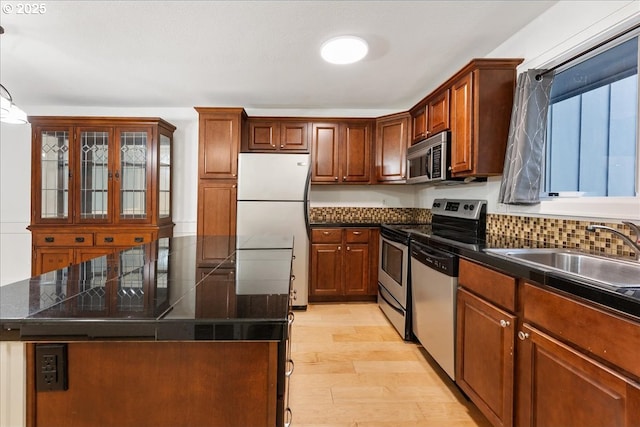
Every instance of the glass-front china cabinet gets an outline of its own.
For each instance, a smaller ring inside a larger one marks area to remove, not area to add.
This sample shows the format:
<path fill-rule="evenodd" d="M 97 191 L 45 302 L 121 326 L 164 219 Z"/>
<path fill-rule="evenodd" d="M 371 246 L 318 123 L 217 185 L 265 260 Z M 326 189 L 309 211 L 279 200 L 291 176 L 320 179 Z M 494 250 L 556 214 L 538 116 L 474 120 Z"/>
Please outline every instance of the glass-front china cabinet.
<path fill-rule="evenodd" d="M 111 253 L 115 250 L 150 242 L 159 238 L 172 236 L 173 225 L 171 211 L 171 161 L 174 126 L 159 118 L 75 117 L 38 117 L 29 117 L 32 128 L 32 213 L 30 229 L 33 241 L 32 273 L 36 275 L 88 260 L 95 257 Z"/>

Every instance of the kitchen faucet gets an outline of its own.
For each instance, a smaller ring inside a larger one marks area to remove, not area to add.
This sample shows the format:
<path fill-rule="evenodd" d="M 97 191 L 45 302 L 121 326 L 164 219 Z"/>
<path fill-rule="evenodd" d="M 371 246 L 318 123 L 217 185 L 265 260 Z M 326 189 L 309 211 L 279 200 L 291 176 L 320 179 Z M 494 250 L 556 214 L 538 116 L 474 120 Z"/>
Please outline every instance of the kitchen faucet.
<path fill-rule="evenodd" d="M 588 231 L 594 232 L 599 229 L 606 230 L 616 235 L 633 248 L 635 252 L 635 257 L 637 261 L 640 261 L 640 227 L 632 222 L 623 221 L 623 223 L 632 229 L 636 237 L 636 241 L 634 241 L 630 238 L 621 232 L 613 228 L 607 226 L 599 225 L 590 225 L 585 228 Z"/>

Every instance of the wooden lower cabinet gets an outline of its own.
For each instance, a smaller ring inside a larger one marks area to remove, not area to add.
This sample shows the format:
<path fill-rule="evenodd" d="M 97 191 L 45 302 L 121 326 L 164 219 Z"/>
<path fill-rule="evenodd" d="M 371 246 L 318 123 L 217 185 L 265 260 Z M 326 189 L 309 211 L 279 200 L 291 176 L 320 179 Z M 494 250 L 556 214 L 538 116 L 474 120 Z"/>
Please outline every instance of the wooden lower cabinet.
<path fill-rule="evenodd" d="M 181 426 L 218 427 L 277 426 L 277 418 L 281 418 L 277 393 L 279 348 L 279 342 L 124 342 L 111 341 L 107 342 L 72 342 L 67 344 L 68 376 L 68 391 L 36 391 L 34 381 L 27 382 L 27 423 L 28 427 L 65 426 L 173 427 Z M 34 344 L 27 344 L 27 378 L 34 378 Z"/>
<path fill-rule="evenodd" d="M 378 229 L 360 228 L 322 228 L 312 230 L 312 235 L 310 251 L 310 283 L 309 298 L 311 302 L 325 301 L 372 300 L 377 294 L 376 280 L 377 276 Z"/>
<path fill-rule="evenodd" d="M 640 425 L 640 385 L 617 372 L 556 339 L 525 323 L 522 328 L 523 339 L 519 345 L 520 376 L 519 380 L 518 419 L 517 425 L 523 427 L 542 427 L 551 426 L 574 427 L 628 427 Z"/>
<path fill-rule="evenodd" d="M 515 312 L 516 279 L 464 260 L 460 260 L 459 287 L 457 299 L 456 372 L 456 382 L 494 426 L 509 427 L 513 426 L 515 357 L 515 342 L 517 322 Z"/>
<path fill-rule="evenodd" d="M 478 407 L 494 426 L 504 426 L 509 427 L 513 425 L 515 327 L 517 318 L 513 315 L 462 289 L 458 291 L 457 320 L 458 327 L 457 342 L 457 350 L 459 358 L 457 363 L 456 382 Z"/>
<path fill-rule="evenodd" d="M 640 426 L 640 367 L 638 353 L 640 346 L 640 322 L 552 288 L 516 279 L 481 265 L 460 259 L 457 315 L 456 382 L 494 426 L 543 427 L 623 427 Z"/>

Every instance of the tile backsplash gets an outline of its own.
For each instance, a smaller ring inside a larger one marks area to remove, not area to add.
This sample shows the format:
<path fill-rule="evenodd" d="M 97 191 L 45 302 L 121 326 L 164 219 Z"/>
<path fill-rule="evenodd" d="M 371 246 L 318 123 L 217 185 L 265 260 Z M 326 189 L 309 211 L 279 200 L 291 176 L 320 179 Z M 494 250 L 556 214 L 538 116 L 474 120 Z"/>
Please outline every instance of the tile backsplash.
<path fill-rule="evenodd" d="M 632 239 L 636 238 L 629 227 L 623 224 L 569 219 L 496 214 L 487 214 L 487 228 L 488 240 L 496 247 L 502 239 L 519 239 L 528 241 L 530 247 L 558 246 L 583 250 L 610 255 L 630 257 L 636 253 L 620 238 L 607 231 L 590 232 L 586 231 L 587 226 L 593 224 L 605 225 L 618 230 Z M 369 224 L 386 223 L 428 223 L 431 219 L 431 209 L 407 208 L 328 207 L 313 207 L 310 213 L 310 219 L 312 223 L 341 223 L 352 224 L 365 223 Z"/>

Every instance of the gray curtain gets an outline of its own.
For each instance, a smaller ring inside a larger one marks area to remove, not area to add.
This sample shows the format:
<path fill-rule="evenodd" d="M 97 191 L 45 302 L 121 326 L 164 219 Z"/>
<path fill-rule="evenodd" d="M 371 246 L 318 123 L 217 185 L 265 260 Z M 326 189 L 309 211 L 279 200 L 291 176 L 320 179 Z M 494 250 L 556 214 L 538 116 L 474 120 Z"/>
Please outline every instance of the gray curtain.
<path fill-rule="evenodd" d="M 549 72 L 543 76 L 540 74 L 546 71 L 533 69 L 520 74 L 518 78 L 511 119 L 503 173 L 498 202 L 508 204 L 532 204 L 539 203 L 539 196 L 547 126 L 547 117 L 553 73 Z"/>

